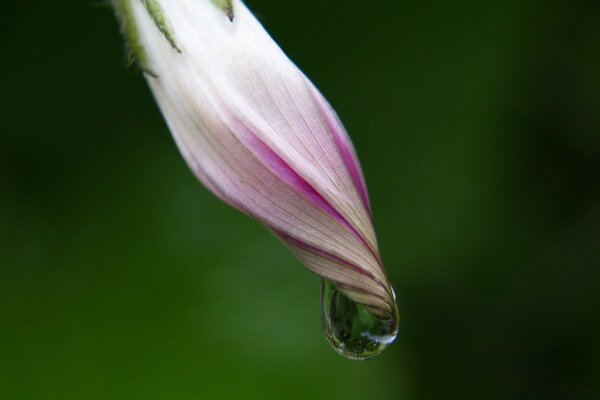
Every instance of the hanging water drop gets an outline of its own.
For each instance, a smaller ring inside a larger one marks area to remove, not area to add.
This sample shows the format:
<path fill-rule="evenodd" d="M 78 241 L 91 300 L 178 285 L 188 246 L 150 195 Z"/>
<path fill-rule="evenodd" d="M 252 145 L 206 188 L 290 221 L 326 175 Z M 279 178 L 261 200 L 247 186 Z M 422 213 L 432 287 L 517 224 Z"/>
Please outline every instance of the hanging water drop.
<path fill-rule="evenodd" d="M 356 359 L 366 359 L 381 354 L 396 338 L 398 331 L 398 312 L 395 307 L 393 317 L 386 319 L 381 319 L 371 314 L 364 306 L 349 299 L 331 282 L 324 279 L 322 283 L 321 294 L 321 312 L 323 328 L 328 341 L 336 351 L 347 358 Z"/>

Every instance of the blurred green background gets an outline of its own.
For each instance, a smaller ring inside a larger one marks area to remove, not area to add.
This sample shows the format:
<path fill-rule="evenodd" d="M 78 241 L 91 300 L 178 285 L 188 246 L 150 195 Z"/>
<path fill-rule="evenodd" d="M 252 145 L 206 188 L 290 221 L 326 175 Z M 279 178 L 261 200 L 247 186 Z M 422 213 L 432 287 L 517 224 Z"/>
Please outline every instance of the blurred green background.
<path fill-rule="evenodd" d="M 0 43 L 2 87 L 0 105 L 0 399 L 171 399 L 600 399 L 600 1 L 489 1 L 297 1 L 247 0 L 277 41 L 332 102 L 355 141 L 368 181 L 383 258 L 397 293 L 402 321 L 398 342 L 379 358 L 362 363 L 345 360 L 328 347 L 320 328 L 319 283 L 266 229 L 216 200 L 197 183 L 181 159 L 138 69 L 126 69 L 116 22 L 107 6 L 91 1 L 67 0 L 48 2 L 5 2 L 1 9 Z"/>

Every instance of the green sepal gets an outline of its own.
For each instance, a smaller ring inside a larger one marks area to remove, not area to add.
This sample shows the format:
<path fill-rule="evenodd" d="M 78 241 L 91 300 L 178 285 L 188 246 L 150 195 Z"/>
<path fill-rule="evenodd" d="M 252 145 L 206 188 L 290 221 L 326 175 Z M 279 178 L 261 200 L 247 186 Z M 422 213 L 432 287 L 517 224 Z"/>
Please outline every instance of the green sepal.
<path fill-rule="evenodd" d="M 125 41 L 125 45 L 128 64 L 130 65 L 137 61 L 141 68 L 145 68 L 147 63 L 147 56 L 139 37 L 139 33 L 132 6 L 131 0 L 111 0 L 112 5 L 120 27 L 120 31 Z"/>
<path fill-rule="evenodd" d="M 128 62 L 131 66 L 136 61 L 142 69 L 149 74 L 154 75 L 147 66 L 147 55 L 140 39 L 138 26 L 133 11 L 132 1 L 139 1 L 137 0 L 111 0 L 111 2 L 120 25 L 120 30 L 125 40 Z M 176 44 L 174 36 L 169 28 L 163 12 L 157 0 L 140 0 L 156 25 L 165 38 L 169 43 L 177 52 L 182 53 Z"/>
<path fill-rule="evenodd" d="M 233 21 L 234 17 L 233 4 L 232 0 L 212 0 L 212 2 L 224 12 L 230 21 Z"/>
<path fill-rule="evenodd" d="M 158 28 L 165 37 L 170 44 L 177 52 L 181 53 L 181 51 L 178 47 L 176 43 L 175 39 L 172 33 L 169 28 L 162 9 L 159 4 L 157 0 L 141 0 L 154 22 Z M 173 1 L 175 0 L 168 0 Z"/>

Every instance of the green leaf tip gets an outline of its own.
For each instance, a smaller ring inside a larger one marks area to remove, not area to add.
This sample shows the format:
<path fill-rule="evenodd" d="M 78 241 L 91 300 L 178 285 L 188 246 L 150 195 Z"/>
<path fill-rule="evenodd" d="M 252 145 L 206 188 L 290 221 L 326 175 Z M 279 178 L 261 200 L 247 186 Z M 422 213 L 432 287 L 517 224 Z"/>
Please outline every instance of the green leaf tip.
<path fill-rule="evenodd" d="M 139 37 L 139 33 L 137 25 L 130 0 L 111 0 L 112 5 L 120 27 L 120 31 L 125 40 L 125 48 L 126 48 L 128 64 L 130 65 L 137 61 L 143 69 L 146 67 L 147 61 L 147 56 Z"/>
<path fill-rule="evenodd" d="M 177 45 L 174 37 L 168 26 L 167 22 L 161 7 L 157 0 L 141 0 L 146 9 L 153 20 L 157 27 L 165 37 L 170 44 L 177 52 L 181 53 L 181 51 Z"/>
<path fill-rule="evenodd" d="M 138 27 L 135 18 L 133 10 L 132 1 L 139 1 L 137 0 L 110 0 L 120 26 L 120 30 L 125 40 L 128 63 L 132 64 L 136 61 L 144 71 L 151 73 L 147 64 L 147 55 L 140 39 Z M 163 12 L 157 0 L 140 0 L 156 25 L 165 38 L 169 43 L 177 52 L 182 53 L 176 43 L 174 36 L 169 28 Z"/>
<path fill-rule="evenodd" d="M 212 0 L 212 2 L 224 12 L 229 20 L 233 22 L 234 17 L 233 2 L 232 0 Z"/>

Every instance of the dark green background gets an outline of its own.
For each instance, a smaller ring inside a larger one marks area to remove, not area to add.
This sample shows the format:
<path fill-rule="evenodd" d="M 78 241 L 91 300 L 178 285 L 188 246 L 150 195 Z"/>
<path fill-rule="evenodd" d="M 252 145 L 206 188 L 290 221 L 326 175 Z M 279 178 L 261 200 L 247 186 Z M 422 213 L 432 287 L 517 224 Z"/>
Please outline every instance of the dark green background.
<path fill-rule="evenodd" d="M 100 3 L 78 0 L 43 2 L 4 1 L 1 8 L 0 41 L 0 399 L 45 399 L 378 399 L 600 399 L 600 2 L 596 1 L 291 1 L 247 0 L 271 33 L 335 106 L 353 138 L 367 176 L 382 253 L 397 294 L 402 319 L 399 339 L 383 356 L 365 363 L 345 360 L 329 348 L 320 329 L 319 283 L 266 229 L 216 200 L 196 182 L 180 157 L 139 71 L 124 68 L 122 45 L 111 11 Z"/>

